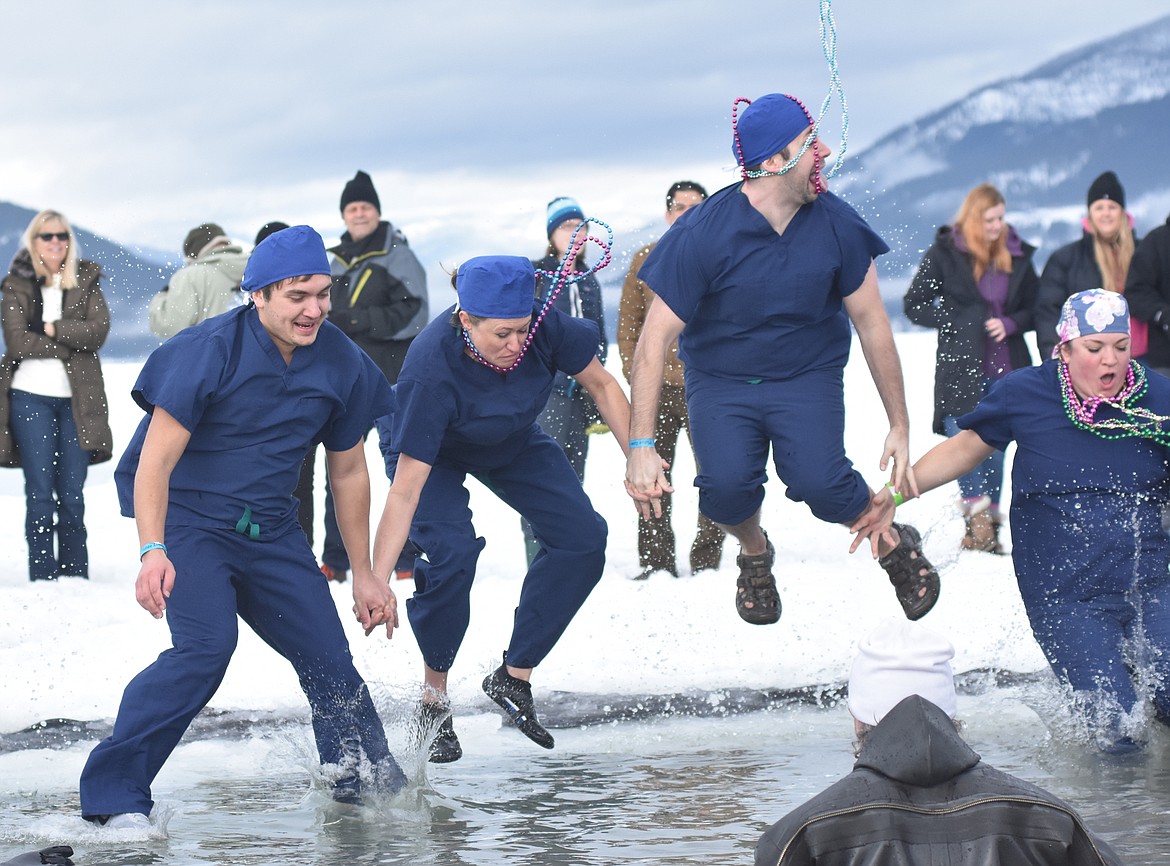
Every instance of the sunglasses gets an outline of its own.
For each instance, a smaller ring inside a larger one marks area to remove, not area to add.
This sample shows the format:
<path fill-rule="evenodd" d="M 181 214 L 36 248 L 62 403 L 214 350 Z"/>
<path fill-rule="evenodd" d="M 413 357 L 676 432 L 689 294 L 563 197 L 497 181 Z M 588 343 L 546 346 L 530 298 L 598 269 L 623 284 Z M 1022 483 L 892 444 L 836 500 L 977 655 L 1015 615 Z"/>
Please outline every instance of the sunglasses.
<path fill-rule="evenodd" d="M 68 232 L 59 232 L 53 233 L 40 233 L 35 236 L 42 241 L 48 242 L 55 239 L 61 241 L 68 241 L 70 236 Z"/>

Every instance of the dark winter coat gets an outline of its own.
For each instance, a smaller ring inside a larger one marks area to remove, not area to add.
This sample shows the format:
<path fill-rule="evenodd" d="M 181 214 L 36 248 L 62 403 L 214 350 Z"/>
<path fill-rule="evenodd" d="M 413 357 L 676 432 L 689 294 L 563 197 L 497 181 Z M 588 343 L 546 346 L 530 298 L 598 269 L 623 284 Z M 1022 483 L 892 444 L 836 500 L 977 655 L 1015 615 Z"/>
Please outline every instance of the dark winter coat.
<path fill-rule="evenodd" d="M 1050 256 L 1041 275 L 1034 313 L 1034 320 L 1037 344 L 1042 361 L 1051 357 L 1057 341 L 1056 329 L 1064 302 L 1074 293 L 1102 287 L 1102 276 L 1095 258 L 1093 234 L 1086 232 L 1081 239 L 1058 249 Z"/>
<path fill-rule="evenodd" d="M 1170 217 L 1167 223 L 1151 231 L 1135 251 L 1127 277 L 1125 295 L 1134 318 L 1150 323 L 1148 351 L 1142 358 L 1149 366 L 1161 369 L 1170 368 Z"/>
<path fill-rule="evenodd" d="M 553 304 L 555 308 L 568 315 L 590 320 L 597 324 L 599 331 L 598 359 L 605 363 L 608 347 L 605 325 L 602 292 L 595 275 L 590 274 L 576 284 L 576 294 L 579 299 L 579 308 L 574 310 L 573 297 L 573 287 L 567 284 L 563 286 Z M 577 389 L 576 380 L 559 371 L 554 384 L 554 392 L 571 396 Z M 563 257 L 553 254 L 548 254 L 541 259 L 532 263 L 537 271 L 556 272 Z M 542 276 L 537 279 L 536 298 L 542 300 L 550 289 L 549 280 Z"/>
<path fill-rule="evenodd" d="M 72 406 L 81 449 L 89 452 L 91 464 L 107 461 L 112 458 L 112 435 L 108 420 L 108 407 L 100 361 L 97 353 L 107 338 L 110 326 L 108 307 L 98 283 L 101 273 L 98 265 L 87 260 L 80 263 L 78 288 L 64 290 L 62 318 L 57 324 L 54 339 L 45 335 L 42 320 L 42 279 L 36 276 L 29 253 L 22 249 L 14 259 L 9 274 L 2 282 L 2 323 L 6 352 L 0 362 L 0 466 L 20 466 L 19 454 L 13 442 L 10 425 L 10 387 L 13 375 L 22 360 L 29 358 L 55 358 L 64 361 L 72 395 Z"/>
<path fill-rule="evenodd" d="M 1040 277 L 1034 314 L 1036 339 L 1041 361 L 1050 358 L 1057 341 L 1056 329 L 1064 302 L 1074 293 L 1103 287 L 1103 279 L 1095 257 L 1094 240 L 1091 232 L 1085 232 L 1081 239 L 1057 249 L 1049 258 Z"/>
<path fill-rule="evenodd" d="M 938 330 L 934 394 L 934 432 L 944 436 L 943 420 L 945 416 L 960 416 L 974 409 L 984 394 L 983 365 L 986 341 L 985 321 L 989 318 L 986 302 L 980 293 L 975 279 L 972 258 L 956 246 L 951 225 L 938 229 L 936 241 L 927 251 L 904 298 L 904 312 L 913 323 Z M 1033 310 L 1039 280 L 1031 260 L 1036 248 L 1019 240 L 1021 254 L 1013 256 L 1004 314 L 1016 327 L 1006 337 L 1012 370 L 1031 366 L 1033 361 L 1023 335 L 1033 329 Z"/>
<path fill-rule="evenodd" d="M 386 221 L 382 221 L 373 233 L 360 241 L 353 241 L 347 231 L 339 245 L 329 250 L 333 255 L 330 321 L 345 333 L 366 352 L 392 383 L 396 382 L 409 344 L 429 321 L 429 311 L 425 272 L 403 234 Z"/>
<path fill-rule="evenodd" d="M 866 866 L 877 863 L 923 866 L 945 863 L 987 866 L 1097 866 L 1121 863 L 1111 848 L 1088 831 L 1072 807 L 1040 788 L 988 766 L 961 738 L 945 711 L 914 694 L 895 706 L 866 737 L 859 759 L 851 773 L 765 831 L 756 848 L 755 866 L 814 864 L 818 866 Z"/>

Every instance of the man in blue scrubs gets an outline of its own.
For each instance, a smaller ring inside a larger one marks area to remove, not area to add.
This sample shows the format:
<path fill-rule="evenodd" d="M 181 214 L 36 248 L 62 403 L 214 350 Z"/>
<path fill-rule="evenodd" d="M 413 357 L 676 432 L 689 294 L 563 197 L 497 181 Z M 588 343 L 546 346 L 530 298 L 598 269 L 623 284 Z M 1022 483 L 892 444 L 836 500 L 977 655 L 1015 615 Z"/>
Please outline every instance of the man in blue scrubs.
<path fill-rule="evenodd" d="M 297 521 L 297 502 L 289 495 L 309 445 L 323 442 L 337 499 L 339 523 L 354 567 L 354 611 L 366 629 L 397 626 L 396 601 L 386 582 L 373 577 L 369 552 L 369 483 L 362 439 L 376 417 L 389 411 L 393 397 L 383 374 L 342 332 L 328 322 L 330 265 L 320 236 L 309 226 L 296 226 L 267 237 L 252 253 L 241 284 L 252 302 L 180 333 L 150 354 L 131 394 L 146 414 L 115 473 L 122 513 L 135 518 L 142 547 L 135 594 L 141 606 L 158 619 L 165 613 L 174 645 L 127 685 L 112 735 L 94 748 L 83 772 L 80 791 L 83 817 L 113 828 L 149 828 L 152 781 L 190 723 L 217 690 L 237 643 L 237 616 L 294 666 L 309 703 L 319 756 L 338 800 L 356 801 L 365 785 L 393 792 L 405 784 L 361 675 L 357 674 L 331 595 Z"/>
<path fill-rule="evenodd" d="M 631 446 L 626 482 L 644 515 L 660 513 L 662 495 L 671 491 L 652 440 L 666 352 L 678 337 L 699 474 L 700 510 L 741 542 L 737 611 L 748 623 L 765 624 L 779 620 L 780 604 L 773 574 L 774 551 L 760 524 L 768 450 L 790 499 L 805 502 L 821 520 L 850 525 L 871 508 L 871 490 L 844 453 L 843 371 L 850 349 L 852 321 L 890 422 L 880 467 L 894 460 L 894 485 L 899 491 L 914 483 L 908 471 L 908 421 L 900 363 L 879 291 L 874 259 L 889 248 L 851 207 L 827 191 L 819 171 L 830 150 L 813 135 L 811 118 L 798 99 L 770 93 L 749 106 L 735 128 L 733 148 L 745 177 L 684 214 L 666 233 L 637 275 L 659 296 L 651 305 L 633 360 Z M 899 538 L 871 538 L 874 555 L 881 556 L 907 617 L 917 619 L 929 611 L 938 596 L 938 576 L 921 555 L 916 530 L 896 525 Z"/>

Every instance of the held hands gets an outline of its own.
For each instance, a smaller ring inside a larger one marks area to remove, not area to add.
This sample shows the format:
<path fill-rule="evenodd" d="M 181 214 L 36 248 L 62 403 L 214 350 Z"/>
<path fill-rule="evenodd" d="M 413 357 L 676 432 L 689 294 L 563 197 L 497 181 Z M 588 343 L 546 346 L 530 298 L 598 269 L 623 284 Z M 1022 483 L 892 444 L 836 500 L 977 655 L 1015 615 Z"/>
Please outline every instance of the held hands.
<path fill-rule="evenodd" d="M 884 442 L 883 453 L 879 466 L 882 472 L 887 471 L 891 458 L 895 464 L 890 480 L 895 490 L 903 495 L 906 499 L 917 497 L 919 493 L 909 459 L 908 432 L 902 428 L 891 428 Z"/>
<path fill-rule="evenodd" d="M 895 510 L 894 489 L 884 484 L 871 498 L 871 502 L 854 523 L 850 526 L 850 531 L 856 535 L 848 551 L 853 554 L 867 538 L 870 542 L 872 555 L 876 560 L 881 555 L 880 546 L 883 536 L 891 547 L 896 546 L 898 539 L 891 529 Z"/>
<path fill-rule="evenodd" d="M 394 630 L 399 624 L 396 596 L 390 588 L 388 579 L 381 579 L 375 576 L 371 570 L 363 573 L 354 572 L 353 585 L 353 595 L 355 602 L 353 610 L 357 619 L 361 624 L 367 637 L 380 625 L 385 624 L 387 639 L 392 639 Z"/>
<path fill-rule="evenodd" d="M 163 549 L 153 549 L 144 554 L 135 587 L 137 602 L 156 619 L 162 618 L 166 605 L 166 600 L 170 595 L 174 585 L 176 574 L 174 567 Z"/>
<path fill-rule="evenodd" d="M 635 506 L 642 517 L 648 519 L 652 516 L 659 519 L 662 515 L 662 499 L 664 495 L 675 492 L 664 474 L 669 467 L 669 463 L 660 457 L 653 447 L 638 447 L 630 449 L 627 458 L 627 466 L 625 486 L 627 492 L 635 502 Z"/>

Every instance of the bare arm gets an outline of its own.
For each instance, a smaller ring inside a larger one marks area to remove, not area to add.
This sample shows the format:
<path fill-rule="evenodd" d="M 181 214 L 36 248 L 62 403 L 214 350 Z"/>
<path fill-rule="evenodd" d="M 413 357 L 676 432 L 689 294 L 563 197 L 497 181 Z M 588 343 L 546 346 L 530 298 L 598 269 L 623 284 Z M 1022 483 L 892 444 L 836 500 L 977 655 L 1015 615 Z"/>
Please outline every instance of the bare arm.
<path fill-rule="evenodd" d="M 369 519 L 370 505 L 370 485 L 364 450 L 364 442 L 359 441 L 354 447 L 341 452 L 326 451 L 329 481 L 336 509 L 337 523 L 350 560 L 353 580 L 354 611 L 368 633 L 376 626 L 385 623 L 389 635 L 398 624 L 396 599 L 387 581 L 377 578 L 372 571 L 370 561 Z"/>
<path fill-rule="evenodd" d="M 602 417 L 624 453 L 629 454 L 628 444 L 630 421 L 630 405 L 621 387 L 614 377 L 604 368 L 596 356 L 585 369 L 574 377 L 595 402 Z"/>
<path fill-rule="evenodd" d="M 651 304 L 635 351 L 631 377 L 631 415 L 629 439 L 653 438 L 655 432 L 661 386 L 665 370 L 666 356 L 670 346 L 681 333 L 686 324 L 657 296 Z M 644 517 L 661 516 L 661 496 L 673 490 L 666 479 L 661 458 L 652 446 L 630 449 L 627 457 L 626 488 Z"/>
<path fill-rule="evenodd" d="M 379 581 L 387 583 L 391 572 L 408 539 L 411 524 L 423 489 L 431 471 L 431 465 L 400 453 L 394 476 L 376 533 L 373 548 L 373 573 Z M 378 623 L 363 618 L 362 611 L 357 612 L 368 635 Z M 392 634 L 388 624 L 388 637 Z"/>
<path fill-rule="evenodd" d="M 917 484 L 917 495 L 937 488 L 966 474 L 985 460 L 995 449 L 982 440 L 976 432 L 964 430 L 935 446 L 914 464 L 913 471 Z M 864 539 L 869 538 L 875 545 L 874 549 L 876 558 L 876 538 L 890 527 L 894 513 L 894 504 L 891 489 L 883 486 L 874 497 L 871 505 L 850 529 L 856 535 L 849 552 L 854 551 Z"/>
<path fill-rule="evenodd" d="M 134 510 L 140 545 L 155 542 L 165 543 L 165 526 L 169 500 L 169 478 L 190 440 L 190 433 L 172 416 L 160 407 L 154 408 L 139 459 L 134 486 Z M 176 578 L 175 568 L 164 550 L 156 549 L 143 555 L 135 590 L 138 603 L 156 618 L 161 618 Z"/>
<path fill-rule="evenodd" d="M 881 300 L 875 265 L 871 263 L 861 287 L 845 299 L 844 306 L 857 331 L 866 361 L 888 417 L 890 429 L 885 441 L 880 466 L 883 471 L 887 470 L 890 459 L 894 461 L 892 480 L 897 491 L 917 493 L 913 471 L 909 465 L 909 424 L 901 365 L 888 317 Z"/>

